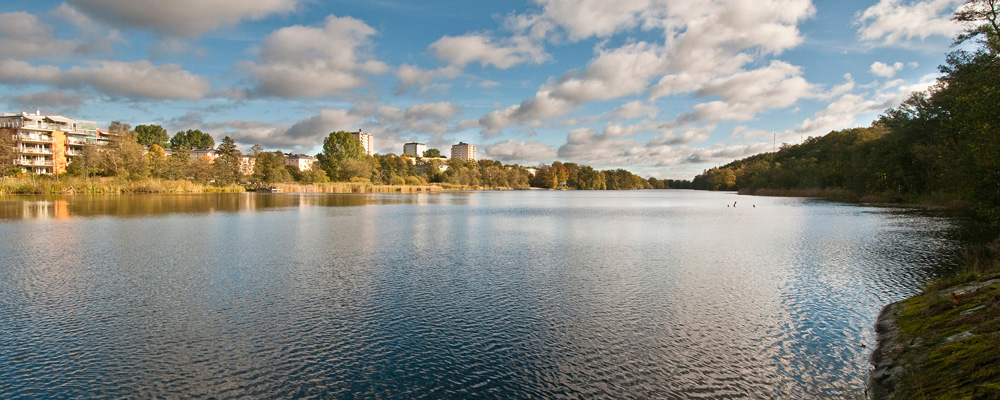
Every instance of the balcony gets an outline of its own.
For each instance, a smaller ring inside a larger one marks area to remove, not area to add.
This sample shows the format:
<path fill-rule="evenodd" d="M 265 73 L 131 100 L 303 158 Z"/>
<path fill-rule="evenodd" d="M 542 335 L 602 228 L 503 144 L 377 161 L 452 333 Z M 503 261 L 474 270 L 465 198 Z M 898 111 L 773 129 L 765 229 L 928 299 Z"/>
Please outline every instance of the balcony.
<path fill-rule="evenodd" d="M 24 147 L 19 149 L 19 153 L 30 154 L 52 154 L 52 150 L 48 148 L 38 147 Z"/>
<path fill-rule="evenodd" d="M 15 160 L 15 164 L 19 165 L 32 166 L 52 166 L 53 164 L 52 160 L 38 159 L 34 159 L 20 158 Z"/>
<path fill-rule="evenodd" d="M 52 142 L 52 137 L 47 135 L 43 135 L 25 134 L 23 133 L 18 135 L 18 139 L 22 142 L 48 143 Z"/>

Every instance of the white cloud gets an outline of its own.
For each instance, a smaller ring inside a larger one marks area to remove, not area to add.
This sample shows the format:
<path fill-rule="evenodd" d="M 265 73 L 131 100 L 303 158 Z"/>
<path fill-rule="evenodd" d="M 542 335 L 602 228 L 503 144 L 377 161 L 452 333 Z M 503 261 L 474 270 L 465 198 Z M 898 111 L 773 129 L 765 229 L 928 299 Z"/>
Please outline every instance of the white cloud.
<path fill-rule="evenodd" d="M 54 66 L 32 66 L 24 61 L 0 61 L 0 83 L 43 83 L 66 88 L 89 86 L 111 96 L 139 99 L 180 100 L 196 100 L 204 97 L 211 88 L 206 79 L 183 70 L 178 64 L 168 64 L 155 66 L 146 60 L 131 62 L 105 61 L 95 62 L 87 66 L 75 66 L 64 72 Z"/>
<path fill-rule="evenodd" d="M 468 34 L 461 36 L 445 36 L 430 45 L 429 49 L 439 58 L 448 62 L 457 67 L 464 67 L 470 63 L 478 63 L 484 67 L 491 65 L 497 68 L 504 69 L 526 62 L 541 63 L 549 59 L 549 56 L 542 47 L 527 37 L 517 36 L 499 41 L 482 34 Z"/>
<path fill-rule="evenodd" d="M 645 116 L 650 118 L 654 118 L 658 112 L 658 108 L 652 105 L 644 103 L 640 101 L 632 101 L 615 108 L 611 113 L 611 118 L 616 119 L 630 119 Z"/>
<path fill-rule="evenodd" d="M 513 105 L 501 110 L 496 110 L 479 118 L 479 122 L 487 137 L 499 134 L 502 129 L 515 124 L 530 125 L 540 125 L 543 120 L 564 115 L 572 109 L 573 104 L 564 99 L 553 96 L 551 92 L 542 90 L 536 93 L 535 97 L 528 99 L 517 105 Z"/>
<path fill-rule="evenodd" d="M 888 107 L 885 102 L 866 99 L 861 96 L 853 94 L 846 94 L 829 104 L 826 108 L 815 113 L 814 118 L 809 118 L 804 121 L 795 129 L 795 133 L 820 136 L 831 131 L 852 127 L 855 123 L 858 114 L 881 111 Z"/>
<path fill-rule="evenodd" d="M 642 92 L 646 89 L 651 77 L 662 73 L 666 62 L 656 47 L 644 42 L 630 43 L 614 50 L 601 50 L 599 55 L 589 63 L 586 69 L 580 73 L 569 72 L 553 85 L 547 85 L 553 96 L 563 99 L 575 105 L 594 100 L 608 100 Z"/>
<path fill-rule="evenodd" d="M 879 42 L 884 45 L 891 45 L 914 39 L 924 39 L 931 36 L 942 36 L 950 38 L 958 34 L 962 29 L 959 24 L 951 20 L 951 16 L 964 0 L 935 0 L 915 1 L 893 0 L 880 0 L 878 3 L 855 15 L 855 22 L 860 25 L 859 33 L 862 40 L 873 42 Z"/>
<path fill-rule="evenodd" d="M 260 143 L 266 147 L 285 148 L 292 146 L 307 149 L 314 146 L 321 146 L 324 138 L 332 132 L 339 131 L 353 131 L 363 117 L 353 114 L 346 110 L 338 109 L 322 109 L 318 115 L 311 116 L 295 123 L 289 127 L 281 129 L 271 129 L 265 124 L 260 125 L 260 129 L 241 130 L 236 134 L 240 136 L 243 143 L 249 143 L 248 140 L 252 139 L 254 143 Z"/>
<path fill-rule="evenodd" d="M 481 120 L 485 132 L 489 134 L 515 124 L 541 125 L 542 121 L 527 117 L 525 110 L 531 110 L 543 100 L 560 106 L 547 109 L 560 111 L 559 117 L 584 103 L 599 100 L 609 100 L 648 92 L 651 99 L 688 92 L 704 92 L 707 86 L 726 77 L 744 75 L 743 66 L 763 56 L 776 55 L 803 42 L 796 25 L 816 12 L 810 0 L 778 0 L 760 1 L 724 0 L 708 3 L 691 0 L 672 1 L 646 0 L 625 3 L 608 0 L 584 0 L 585 4 L 560 0 L 537 0 L 542 9 L 539 13 L 508 16 L 507 27 L 535 38 L 549 37 L 559 31 L 564 32 L 571 41 L 593 36 L 604 37 L 632 29 L 659 30 L 665 34 L 664 46 L 632 41 L 620 47 L 608 49 L 603 41 L 598 48 L 598 54 L 583 71 L 570 71 L 558 79 L 542 85 L 534 98 L 484 116 Z M 811 87 L 796 69 L 794 76 L 786 76 L 783 80 L 767 82 L 780 86 L 770 89 L 747 84 L 741 86 L 770 96 L 766 99 L 740 101 L 733 93 L 727 101 L 703 104 L 694 116 L 702 120 L 751 119 L 757 112 L 771 108 L 785 107 L 804 97 Z M 552 113 L 537 113 L 540 118 L 552 117 Z M 766 105 L 762 101 L 776 101 L 778 105 Z M 777 64 L 760 70 L 777 70 Z M 650 82 L 659 77 L 659 81 L 650 88 Z M 722 88 L 708 88 L 717 91 Z"/>
<path fill-rule="evenodd" d="M 34 15 L 23 12 L 0 13 L 0 59 L 8 58 L 13 59 L 50 58 L 60 59 L 68 56 L 77 48 L 77 44 L 72 41 L 52 39 L 52 26 L 41 21 Z"/>
<path fill-rule="evenodd" d="M 537 36 L 543 35 L 556 26 L 564 28 L 570 39 L 575 40 L 583 39 L 593 36 L 606 37 L 626 29 L 632 28 L 640 24 L 644 14 L 649 14 L 654 2 L 647 0 L 618 1 L 614 0 L 537 0 L 543 9 L 540 15 L 531 16 L 527 15 L 514 16 L 509 19 L 508 24 L 516 28 L 527 29 L 536 28 L 533 33 Z"/>
<path fill-rule="evenodd" d="M 557 152 L 554 148 L 534 140 L 525 141 L 523 142 L 511 139 L 506 141 L 498 142 L 481 147 L 482 157 L 506 163 L 532 164 L 543 162 L 548 162 L 556 157 Z"/>
<path fill-rule="evenodd" d="M 897 62 L 891 65 L 886 64 L 881 62 L 876 62 L 871 65 L 870 70 L 874 75 L 886 78 L 891 78 L 899 71 L 904 67 L 903 63 Z"/>
<path fill-rule="evenodd" d="M 24 93 L 10 99 L 12 102 L 19 105 L 23 108 L 39 108 L 43 107 L 49 110 L 53 109 L 75 111 L 83 102 L 83 97 L 78 94 L 61 90 L 51 90 L 49 91 Z"/>
<path fill-rule="evenodd" d="M 280 29 L 270 34 L 264 39 L 258 63 L 244 61 L 241 65 L 255 75 L 258 82 L 254 91 L 261 95 L 284 97 L 304 97 L 311 98 L 343 94 L 367 83 L 367 76 L 386 72 L 389 68 L 373 56 L 366 48 L 369 44 L 369 37 L 375 34 L 375 30 L 360 20 L 349 17 L 338 17 L 330 15 L 324 27 L 293 26 Z"/>
<path fill-rule="evenodd" d="M 772 61 L 770 65 L 756 70 L 746 71 L 716 79 L 706 84 L 698 93 L 699 97 L 720 96 L 722 100 L 703 103 L 694 106 L 694 111 L 680 116 L 679 121 L 723 121 L 727 120 L 744 121 L 753 119 L 757 113 L 770 109 L 789 107 L 800 99 L 812 96 L 814 86 L 801 77 L 801 68 L 782 61 Z"/>
<path fill-rule="evenodd" d="M 709 135 L 717 128 L 717 124 L 708 124 L 697 126 L 684 131 L 679 135 L 673 132 L 668 132 L 653 138 L 648 142 L 647 146 L 670 146 L 691 144 L 705 141 L 709 139 Z"/>
<path fill-rule="evenodd" d="M 425 70 L 413 65 L 404 64 L 396 69 L 396 75 L 398 79 L 396 95 L 402 94 L 415 89 L 417 93 L 422 94 L 435 87 L 431 82 L 436 79 L 450 79 L 458 76 L 462 73 L 459 68 L 452 66 L 448 66 L 432 70 Z"/>
<path fill-rule="evenodd" d="M 257 20 L 273 14 L 293 11 L 300 0 L 173 0 L 169 1 L 155 0 L 67 0 L 70 6 L 91 17 L 114 27 L 147 29 L 171 36 L 186 37 L 197 37 L 222 25 L 235 24 L 243 20 Z"/>

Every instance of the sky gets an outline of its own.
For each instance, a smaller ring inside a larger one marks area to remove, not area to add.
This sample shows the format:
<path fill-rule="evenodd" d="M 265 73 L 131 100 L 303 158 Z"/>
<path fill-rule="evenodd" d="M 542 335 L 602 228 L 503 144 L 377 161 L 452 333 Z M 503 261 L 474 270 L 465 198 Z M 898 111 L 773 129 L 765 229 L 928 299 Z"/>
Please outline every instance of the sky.
<path fill-rule="evenodd" d="M 257 143 L 269 150 L 316 154 L 328 133 L 340 130 L 371 132 L 377 153 L 401 153 L 405 142 L 419 142 L 446 152 L 459 141 L 477 145 L 479 157 L 531 166 L 561 160 L 605 169 L 624 168 L 646 177 L 688 179 L 708 168 L 840 129 L 869 125 L 880 113 L 933 84 L 959 26 L 949 19 L 962 0 L 811 1 L 807 0 L 530 0 L 523 1 L 403 0 L 130 0 L 6 1 L 0 4 L 0 112 L 40 111 L 99 123 L 159 124 L 171 133 L 197 128 L 220 140 L 230 135 L 243 150 Z"/>

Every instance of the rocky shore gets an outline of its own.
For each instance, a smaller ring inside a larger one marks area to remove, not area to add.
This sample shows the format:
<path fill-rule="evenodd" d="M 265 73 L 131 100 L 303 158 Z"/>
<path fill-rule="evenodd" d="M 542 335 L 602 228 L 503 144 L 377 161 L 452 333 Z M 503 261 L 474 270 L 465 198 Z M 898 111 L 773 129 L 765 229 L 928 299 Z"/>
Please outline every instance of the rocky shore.
<path fill-rule="evenodd" d="M 944 281 L 932 285 L 921 294 L 886 306 L 882 309 L 875 325 L 877 344 L 869 359 L 873 367 L 869 376 L 867 395 L 870 399 L 952 398 L 981 400 L 988 399 L 1000 399 L 1000 276 L 994 275 L 962 282 Z"/>

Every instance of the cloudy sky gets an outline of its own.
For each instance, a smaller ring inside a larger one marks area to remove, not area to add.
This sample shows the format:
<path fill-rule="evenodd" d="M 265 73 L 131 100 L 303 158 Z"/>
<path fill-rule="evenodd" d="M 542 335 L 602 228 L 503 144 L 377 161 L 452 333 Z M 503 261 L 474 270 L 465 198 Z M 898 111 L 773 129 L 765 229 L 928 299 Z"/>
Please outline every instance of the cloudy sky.
<path fill-rule="evenodd" d="M 255 143 L 271 149 L 315 154 L 329 131 L 359 129 L 374 134 L 377 153 L 401 153 L 403 142 L 418 141 L 443 150 L 460 141 L 479 145 L 480 156 L 509 163 L 534 164 L 556 160 L 577 162 L 604 169 L 622 167 L 647 177 L 689 179 L 706 168 L 771 149 L 775 135 L 779 146 L 838 129 L 868 125 L 878 114 L 932 83 L 954 36 L 961 28 L 948 20 L 961 0 L 812 1 L 808 0 L 420 0 L 325 1 L 321 0 L 8 0 L 0 4 L 0 112 L 34 111 L 96 121 L 104 128 L 111 121 L 162 125 L 171 132 L 198 128 L 219 139 L 228 134 L 245 148 Z"/>

